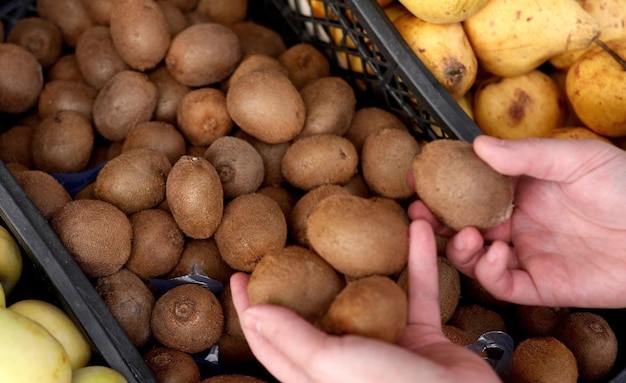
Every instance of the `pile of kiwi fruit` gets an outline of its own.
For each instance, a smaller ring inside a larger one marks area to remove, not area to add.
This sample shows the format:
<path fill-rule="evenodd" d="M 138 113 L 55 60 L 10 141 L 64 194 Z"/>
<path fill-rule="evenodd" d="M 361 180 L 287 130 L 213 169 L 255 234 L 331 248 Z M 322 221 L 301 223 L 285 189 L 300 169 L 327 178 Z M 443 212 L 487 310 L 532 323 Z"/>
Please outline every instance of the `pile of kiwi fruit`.
<path fill-rule="evenodd" d="M 249 18 L 247 0 L 37 0 L 37 14 L 26 17 L 0 35 L 0 114 L 12 123 L 0 132 L 0 157 L 91 281 L 159 382 L 269 382 L 275 379 L 261 367 L 247 344 L 233 306 L 228 278 L 235 272 L 248 272 L 250 302 L 278 304 L 292 309 L 329 334 L 356 334 L 393 343 L 403 334 L 407 314 L 408 205 L 421 197 L 443 222 L 454 228 L 495 226 L 509 217 L 512 207 L 512 180 L 494 173 L 478 161 L 467 143 L 446 139 L 426 142 L 414 136 L 410 122 L 378 105 L 362 102 L 350 83 L 335 75 L 325 54 L 308 43 L 287 43 L 279 33 Z M 514 381 L 530 381 L 543 369 L 570 368 L 561 374 L 593 382 L 608 378 L 616 364 L 617 342 L 611 326 L 601 315 L 572 308 L 521 307 L 496 300 L 456 270 L 444 256 L 445 238 L 438 238 L 441 323 L 447 338 L 465 347 L 485 331 L 498 330 L 510 332 L 521 347 L 512 360 Z M 151 283 L 151 279 L 172 279 L 199 270 L 225 287 L 220 293 L 187 283 L 162 292 Z M 71 195 L 54 174 L 78 173 L 102 166 L 98 176 Z M 220 370 L 207 369 L 192 357 L 217 347 Z M 539 358 L 523 349 L 547 347 L 552 358 Z M 407 174 L 412 173 L 415 185 L 407 184 Z"/>

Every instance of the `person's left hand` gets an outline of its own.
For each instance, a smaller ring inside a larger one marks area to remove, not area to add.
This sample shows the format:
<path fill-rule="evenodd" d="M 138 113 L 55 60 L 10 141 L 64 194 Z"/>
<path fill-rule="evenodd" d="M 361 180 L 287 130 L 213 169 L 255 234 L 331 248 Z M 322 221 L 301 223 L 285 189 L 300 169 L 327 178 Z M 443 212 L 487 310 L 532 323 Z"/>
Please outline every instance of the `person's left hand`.
<path fill-rule="evenodd" d="M 234 304 L 244 333 L 256 358 L 281 382 L 345 382 L 455 382 L 464 381 L 499 382 L 499 378 L 491 366 L 475 353 L 448 340 L 442 333 L 439 306 L 438 277 L 436 244 L 431 226 L 426 221 L 416 220 L 410 224 L 409 274 L 408 293 L 409 310 L 407 327 L 397 345 L 354 335 L 334 336 L 319 330 L 292 311 L 282 307 L 267 305 L 250 305 L 247 293 L 248 276 L 243 273 L 235 273 L 230 280 Z"/>

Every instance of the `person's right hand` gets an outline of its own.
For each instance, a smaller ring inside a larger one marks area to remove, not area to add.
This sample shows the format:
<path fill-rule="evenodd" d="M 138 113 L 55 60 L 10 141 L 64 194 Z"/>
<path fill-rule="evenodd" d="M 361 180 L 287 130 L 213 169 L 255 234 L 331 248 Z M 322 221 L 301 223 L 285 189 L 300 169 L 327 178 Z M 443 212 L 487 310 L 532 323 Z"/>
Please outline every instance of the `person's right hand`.
<path fill-rule="evenodd" d="M 463 273 L 478 280 L 495 298 L 520 304 L 533 305 L 608 308 L 626 307 L 626 151 L 597 140 L 527 139 L 507 141 L 481 135 L 474 142 L 475 152 L 499 173 L 517 177 L 515 208 L 511 219 L 497 227 L 482 233 L 472 226 L 453 234 L 446 248 L 448 258 Z M 438 222 L 422 201 L 416 201 L 409 207 L 410 219 L 426 219 L 439 234 L 450 235 L 451 231 Z"/>

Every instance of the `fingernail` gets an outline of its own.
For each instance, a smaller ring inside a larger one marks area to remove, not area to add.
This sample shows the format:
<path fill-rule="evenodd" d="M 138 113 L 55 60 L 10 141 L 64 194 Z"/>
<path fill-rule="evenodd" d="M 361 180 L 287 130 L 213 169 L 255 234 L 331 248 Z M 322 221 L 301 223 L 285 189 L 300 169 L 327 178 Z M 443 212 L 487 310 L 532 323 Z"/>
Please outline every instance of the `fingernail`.
<path fill-rule="evenodd" d="M 453 237 L 452 240 L 452 246 L 457 250 L 463 250 L 465 247 L 465 240 L 463 237 L 465 236 L 460 233 L 459 233 Z"/>
<path fill-rule="evenodd" d="M 253 308 L 248 308 L 243 314 L 241 320 L 242 326 L 248 330 L 260 335 L 262 336 L 261 321 L 257 314 L 255 313 Z"/>

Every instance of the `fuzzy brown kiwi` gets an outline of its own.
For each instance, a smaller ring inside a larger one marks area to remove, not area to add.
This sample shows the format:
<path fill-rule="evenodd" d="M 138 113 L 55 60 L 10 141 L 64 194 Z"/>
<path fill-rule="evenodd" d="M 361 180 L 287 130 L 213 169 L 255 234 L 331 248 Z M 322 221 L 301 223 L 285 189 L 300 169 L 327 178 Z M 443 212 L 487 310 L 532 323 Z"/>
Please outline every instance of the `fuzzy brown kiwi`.
<path fill-rule="evenodd" d="M 286 68 L 282 66 L 276 58 L 260 53 L 253 53 L 243 58 L 241 62 L 237 66 L 231 75 L 227 79 L 223 81 L 220 88 L 226 93 L 231 83 L 235 82 L 243 75 L 252 71 L 275 71 L 284 75 L 288 75 Z"/>
<path fill-rule="evenodd" d="M 112 41 L 118 53 L 131 68 L 142 72 L 154 68 L 165 58 L 171 42 L 170 27 L 160 7 L 152 0 L 121 0 L 116 2 L 114 7 L 111 11 L 109 25 Z"/>
<path fill-rule="evenodd" d="M 114 45 L 111 36 L 110 30 L 107 26 L 97 25 L 85 31 L 78 40 L 74 52 L 76 58 L 77 64 L 87 83 L 96 89 L 100 89 L 116 74 L 130 68 L 119 54 Z"/>
<path fill-rule="evenodd" d="M 227 110 L 226 95 L 219 89 L 208 87 L 192 90 L 183 96 L 180 101 L 177 112 L 177 119 L 178 127 L 190 144 L 198 146 L 208 146 L 220 137 L 227 135 L 231 130 L 233 126 L 233 121 Z"/>
<path fill-rule="evenodd" d="M 161 9 L 169 27 L 170 35 L 173 37 L 186 28 L 191 24 L 181 9 L 169 0 L 157 0 L 156 3 Z"/>
<path fill-rule="evenodd" d="M 461 288 L 467 300 L 489 308 L 495 308 L 497 311 L 507 309 L 514 305 L 513 303 L 501 300 L 493 296 L 493 294 L 486 289 L 479 281 L 464 274 L 461 274 Z M 438 248 L 445 251 L 445 246 L 447 245 L 447 241 L 436 235 L 436 239 L 439 237 L 438 241 L 439 241 Z"/>
<path fill-rule="evenodd" d="M 61 110 L 72 110 L 80 113 L 91 122 L 93 118 L 93 105 L 98 92 L 95 88 L 82 81 L 62 80 L 54 80 L 46 82 L 42 90 L 38 102 L 38 112 L 43 119 Z"/>
<path fill-rule="evenodd" d="M 197 284 L 182 284 L 167 291 L 156 300 L 151 316 L 151 328 L 155 339 L 165 346 L 189 353 L 196 353 L 206 350 L 215 344 L 223 332 L 224 320 L 223 311 L 217 298 L 211 291 Z"/>
<path fill-rule="evenodd" d="M 123 153 L 138 148 L 151 148 L 162 152 L 165 154 L 172 165 L 181 157 L 186 153 L 186 142 L 182 134 L 174 125 L 161 121 L 146 121 L 133 126 L 129 131 L 123 143 L 121 151 Z"/>
<path fill-rule="evenodd" d="M 617 356 L 618 342 L 614 331 L 604 317 L 596 313 L 588 311 L 578 311 L 571 313 L 560 321 L 554 328 L 553 335 L 572 351 L 576 359 L 580 378 L 586 381 L 600 381 L 607 378 L 614 367 Z"/>
<path fill-rule="evenodd" d="M 441 139 L 426 143 L 413 162 L 413 171 L 417 195 L 443 223 L 456 230 L 471 226 L 481 229 L 491 228 L 503 222 L 512 215 L 514 186 L 512 177 L 499 174 L 475 154 L 471 143 L 452 139 Z"/>
<path fill-rule="evenodd" d="M 515 320 L 517 326 L 526 337 L 533 337 L 548 336 L 552 335 L 556 325 L 570 313 L 570 309 L 566 307 L 551 307 L 545 306 L 519 305 L 515 310 Z"/>
<path fill-rule="evenodd" d="M 60 29 L 56 25 L 49 21 L 40 17 L 33 16 L 21 19 L 15 24 L 7 36 L 6 42 L 19 45 L 30 51 L 37 59 L 43 68 L 48 68 L 56 62 L 62 53 L 63 39 Z"/>
<path fill-rule="evenodd" d="M 266 380 L 253 376 L 249 375 L 230 373 L 231 374 L 217 375 L 204 379 L 199 383 L 266 383 Z"/>
<path fill-rule="evenodd" d="M 204 154 L 204 156 L 216 169 L 220 177 L 224 194 L 224 198 L 231 199 L 243 194 L 247 194 L 255 192 L 260 187 L 264 177 L 264 167 L 262 157 L 253 146 L 245 140 L 231 136 L 224 136 L 218 138 L 210 144 Z"/>
<path fill-rule="evenodd" d="M 277 202 L 265 195 L 257 193 L 239 195 L 226 204 L 222 220 L 214 236 L 217 246 L 224 260 L 235 270 L 251 272 L 264 255 L 271 251 L 280 249 L 285 246 L 287 237 L 287 226 L 286 219 Z"/>
<path fill-rule="evenodd" d="M 165 65 L 160 65 L 148 73 L 149 79 L 156 85 L 158 92 L 157 106 L 154 112 L 153 119 L 159 121 L 163 121 L 172 124 L 177 124 L 177 113 L 178 107 L 182 99 L 191 89 L 191 88 L 176 81 L 170 74 Z"/>
<path fill-rule="evenodd" d="M 172 383 L 198 383 L 201 378 L 200 368 L 194 358 L 188 353 L 168 347 L 156 346 L 149 350 L 142 356 L 147 366 L 154 376 L 157 382 Z"/>
<path fill-rule="evenodd" d="M 225 324 L 224 325 L 224 333 L 229 335 L 241 338 L 245 338 L 232 298 L 232 291 L 229 283 L 226 284 L 224 289 L 218 298 L 222 307 L 224 315 Z"/>
<path fill-rule="evenodd" d="M 286 47 L 285 43 L 281 35 L 275 30 L 267 26 L 251 21 L 247 20 L 230 24 L 229 28 L 234 31 L 241 43 L 242 51 L 244 57 L 250 54 L 259 53 L 265 54 L 272 57 L 277 57 L 285 51 Z"/>
<path fill-rule="evenodd" d="M 100 0 L 98 1 L 82 0 L 84 6 L 86 11 L 92 19 L 96 24 L 108 26 L 109 25 L 110 17 L 111 12 L 115 4 L 116 0 Z"/>
<path fill-rule="evenodd" d="M 266 186 L 258 189 L 257 192 L 268 196 L 277 202 L 285 215 L 285 218 L 289 216 L 297 200 L 297 196 L 285 188 L 276 186 Z"/>
<path fill-rule="evenodd" d="M 370 197 L 371 200 L 384 206 L 390 209 L 395 212 L 401 217 L 406 220 L 407 224 L 410 222 L 407 212 L 404 206 L 400 202 L 396 200 L 391 198 L 378 196 L 373 196 L 375 197 Z"/>
<path fill-rule="evenodd" d="M 300 133 L 304 126 L 306 111 L 301 95 L 286 76 L 274 71 L 252 71 L 240 77 L 235 83 L 231 84 L 226 97 L 228 110 L 233 120 L 243 131 L 265 143 L 273 144 L 290 141 Z M 276 110 L 282 110 L 280 114 L 275 113 Z"/>
<path fill-rule="evenodd" d="M 85 82 L 86 81 L 79 67 L 74 53 L 69 53 L 61 56 L 48 70 L 46 76 L 46 81 L 60 80 L 81 81 Z"/>
<path fill-rule="evenodd" d="M 344 136 L 352 142 L 359 153 L 365 140 L 370 134 L 386 128 L 392 128 L 409 132 L 407 126 L 394 114 L 385 109 L 378 107 L 371 106 L 357 109 L 354 114 L 350 127 Z"/>
<path fill-rule="evenodd" d="M 38 98 L 44 83 L 42 67 L 35 56 L 29 51 L 19 45 L 8 43 L 0 43 L 0 73 L 3 73 L 0 77 L 0 112 L 16 114 L 22 113 L 27 111 L 37 104 Z"/>
<path fill-rule="evenodd" d="M 242 365 L 244 368 L 252 365 L 256 362 L 256 358 L 252 352 L 250 347 L 245 337 L 234 336 L 224 332 L 218 341 L 219 359 L 220 367 L 224 367 L 232 371 L 242 371 Z"/>
<path fill-rule="evenodd" d="M 381 275 L 374 275 L 351 281 L 340 291 L 330 305 L 322 321 L 322 328 L 329 333 L 338 334 L 353 334 L 377 339 L 392 343 L 398 340 L 406 326 L 408 306 L 406 294 L 402 290 L 392 279 Z"/>
<path fill-rule="evenodd" d="M 84 170 L 89 161 L 95 138 L 92 126 L 89 120 L 80 113 L 72 110 L 60 110 L 43 119 L 34 131 L 31 140 L 31 154 L 34 168 L 47 172 L 68 173 L 78 172 Z"/>
<path fill-rule="evenodd" d="M 320 134 L 334 134 L 342 137 L 348 130 L 356 108 L 356 95 L 354 89 L 347 81 L 340 77 L 336 76 L 327 76 L 313 80 L 299 90 L 305 105 L 306 111 L 306 119 L 303 129 L 297 138 Z"/>
<path fill-rule="evenodd" d="M 169 212 L 159 209 L 145 209 L 129 216 L 133 232 L 131 254 L 124 266 L 144 280 L 161 277 L 170 272 L 180 260 L 184 246 L 184 235 Z"/>
<path fill-rule="evenodd" d="M 506 323 L 500 313 L 496 311 L 477 304 L 471 304 L 467 305 L 461 305 L 457 307 L 452 316 L 446 323 L 460 328 L 476 339 L 483 334 L 490 331 L 502 331 L 506 332 L 507 328 Z"/>
<path fill-rule="evenodd" d="M 199 0 L 168 0 L 170 1 L 177 6 L 184 12 L 190 12 L 196 9 Z"/>
<path fill-rule="evenodd" d="M 167 278 L 172 278 L 190 274 L 195 263 L 208 277 L 219 281 L 224 284 L 228 284 L 231 275 L 235 272 L 222 258 L 213 238 L 199 239 L 187 238 L 184 245 L 181 257 L 176 265 L 168 274 Z"/>
<path fill-rule="evenodd" d="M 227 25 L 243 21 L 247 18 L 248 0 L 199 0 L 195 9 L 206 14 L 212 21 Z"/>
<path fill-rule="evenodd" d="M 288 72 L 288 76 L 296 88 L 300 89 L 313 80 L 331 75 L 330 67 L 330 63 L 327 57 L 319 50 L 314 46 L 309 43 L 302 42 L 291 46 L 277 57 L 282 66 L 286 68 Z"/>
<path fill-rule="evenodd" d="M 73 199 L 68 192 L 57 179 L 45 172 L 37 170 L 25 170 L 15 175 L 16 179 L 24 191 L 32 201 L 46 221 L 51 219 L 61 207 Z"/>
<path fill-rule="evenodd" d="M 10 173 L 15 177 L 18 173 L 29 169 L 23 165 L 17 162 L 9 162 L 5 164 Z"/>
<path fill-rule="evenodd" d="M 78 39 L 82 33 L 94 25 L 95 23 L 86 10 L 82 0 L 67 0 L 63 1 L 49 0 L 36 0 L 36 6 L 37 14 L 41 17 L 55 24 L 60 30 L 63 37 L 64 44 L 72 48 L 74 48 Z"/>
<path fill-rule="evenodd" d="M 513 352 L 510 379 L 511 383 L 527 383 L 534 382 L 557 383 L 576 383 L 578 379 L 576 360 L 571 351 L 562 343 L 555 338 L 550 336 L 546 337 L 536 337 L 526 338 L 517 345 Z"/>
<path fill-rule="evenodd" d="M 273 144 L 266 143 L 246 133 L 241 130 L 237 130 L 233 135 L 240 138 L 244 139 L 253 145 L 262 158 L 264 166 L 264 179 L 262 185 L 267 186 L 284 186 L 286 183 L 281 171 L 281 162 L 284 155 L 291 142 L 284 142 Z"/>
<path fill-rule="evenodd" d="M 128 217 L 120 210 L 110 203 L 98 200 L 83 199 L 71 201 L 62 206 L 52 218 L 51 226 L 62 242 L 86 275 L 93 278 L 112 274 L 119 270 L 126 262 L 130 254 L 131 248 L 132 228 Z"/>
<path fill-rule="evenodd" d="M 324 260 L 312 251 L 300 246 L 287 246 L 281 250 L 269 252 L 261 259 L 252 272 L 248 284 L 248 294 L 251 304 L 273 304 L 289 308 L 310 322 L 315 323 L 322 317 L 344 285 L 343 278 Z"/>
<path fill-rule="evenodd" d="M 358 170 L 359 157 L 352 143 L 344 137 L 332 134 L 320 134 L 302 138 L 292 143 L 286 151 L 281 162 L 281 171 L 288 183 L 299 189 L 308 191 L 324 184 L 346 184 Z"/>
<path fill-rule="evenodd" d="M 465 347 L 476 340 L 470 336 L 467 332 L 457 327 L 449 325 L 443 324 L 442 329 L 444 336 L 454 343 Z"/>
<path fill-rule="evenodd" d="M 165 198 L 167 178 L 172 166 L 165 154 L 157 150 L 146 148 L 138 148 L 120 154 L 106 163 L 96 177 L 94 191 L 97 198 L 111 203 L 127 214 L 132 214 L 142 210 L 152 208 L 158 204 Z"/>
<path fill-rule="evenodd" d="M 182 84 L 193 87 L 201 87 L 217 83 L 227 78 L 234 70 L 241 60 L 242 56 L 241 44 L 235 33 L 229 28 L 221 24 L 211 22 L 191 25 L 182 31 L 173 38 L 165 59 L 165 63 L 172 76 Z"/>
<path fill-rule="evenodd" d="M 26 125 L 16 125 L 0 133 L 0 159 L 6 163 L 16 162 L 27 168 L 32 167 L 32 157 L 30 148 L 32 136 L 34 128 Z"/>
<path fill-rule="evenodd" d="M 351 194 L 359 197 L 368 198 L 372 196 L 372 194 L 368 187 L 363 178 L 362 173 L 357 172 L 349 181 L 341 186 L 345 189 Z"/>
<path fill-rule="evenodd" d="M 184 155 L 173 165 L 166 184 L 166 197 L 172 215 L 183 232 L 189 237 L 199 239 L 205 239 L 210 237 L 214 234 L 221 222 L 224 211 L 224 203 L 223 192 L 219 176 L 212 164 L 202 157 Z"/>
<path fill-rule="evenodd" d="M 124 139 L 132 126 L 138 123 L 150 120 L 156 107 L 158 96 L 158 90 L 145 74 L 131 70 L 123 70 L 110 78 L 99 92 L 95 100 L 93 108 L 94 125 L 96 129 L 102 136 L 110 141 L 120 141 Z"/>
<path fill-rule="evenodd" d="M 292 240 L 296 243 L 306 247 L 310 245 L 307 232 L 307 221 L 309 216 L 313 212 L 320 201 L 330 195 L 337 194 L 348 194 L 348 192 L 339 185 L 330 184 L 328 185 L 322 185 L 309 191 L 301 196 L 296 202 L 288 217 L 289 234 Z"/>
<path fill-rule="evenodd" d="M 412 170 L 413 159 L 421 150 L 420 143 L 407 131 L 390 128 L 386 128 L 369 135 L 364 141 L 360 155 L 360 164 L 363 177 L 370 191 L 381 196 L 399 200 L 406 200 L 416 192 L 407 183 L 407 173 Z"/>
<path fill-rule="evenodd" d="M 150 326 L 150 318 L 155 301 L 152 293 L 147 286 L 137 275 L 125 268 L 121 269 L 110 275 L 97 278 L 94 285 L 97 292 L 129 338 L 132 344 L 136 347 L 144 347 L 152 337 Z"/>

